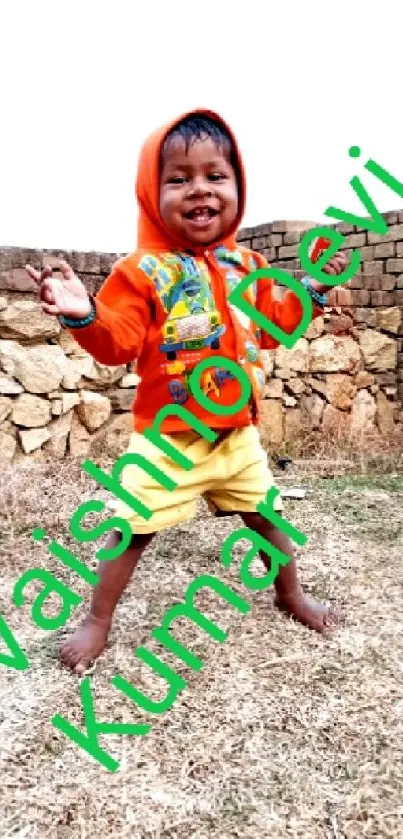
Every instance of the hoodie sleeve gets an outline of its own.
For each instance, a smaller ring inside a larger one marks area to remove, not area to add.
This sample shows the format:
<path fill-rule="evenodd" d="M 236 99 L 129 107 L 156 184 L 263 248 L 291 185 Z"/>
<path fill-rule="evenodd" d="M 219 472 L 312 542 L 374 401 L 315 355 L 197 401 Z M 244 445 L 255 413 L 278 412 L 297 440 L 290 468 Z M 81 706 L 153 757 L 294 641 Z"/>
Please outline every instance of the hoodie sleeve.
<path fill-rule="evenodd" d="M 111 273 L 93 300 L 96 310 L 96 318 L 89 326 L 69 329 L 76 342 L 97 361 L 108 366 L 116 366 L 128 363 L 136 359 L 141 352 L 145 337 L 150 324 L 152 307 L 151 288 L 143 274 L 126 259 L 115 265 Z"/>
<path fill-rule="evenodd" d="M 256 308 L 269 320 L 287 334 L 292 334 L 300 323 L 303 317 L 303 308 L 299 298 L 292 290 L 281 291 L 277 290 L 274 281 L 268 276 L 257 281 Z M 272 349 L 279 346 L 279 342 L 262 329 L 261 344 L 261 349 Z M 259 268 L 270 268 L 269 264 L 260 254 L 256 254 Z M 322 309 L 313 302 L 312 311 L 312 320 L 322 314 Z"/>

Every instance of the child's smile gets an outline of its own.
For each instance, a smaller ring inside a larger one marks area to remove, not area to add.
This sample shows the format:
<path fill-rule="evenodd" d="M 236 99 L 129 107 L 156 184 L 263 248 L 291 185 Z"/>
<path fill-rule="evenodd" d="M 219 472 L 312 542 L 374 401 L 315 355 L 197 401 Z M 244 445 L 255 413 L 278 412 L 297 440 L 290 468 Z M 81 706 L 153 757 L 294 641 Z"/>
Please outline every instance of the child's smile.
<path fill-rule="evenodd" d="M 236 221 L 238 210 L 238 192 L 236 176 L 233 168 L 224 149 L 216 145 L 209 137 L 202 140 L 195 140 L 187 150 L 184 141 L 180 138 L 173 139 L 164 153 L 160 181 L 160 212 L 165 225 L 185 242 L 192 244 L 210 244 L 225 237 Z"/>
<path fill-rule="evenodd" d="M 201 229 L 206 228 L 211 224 L 212 219 L 216 217 L 219 211 L 211 207 L 206 205 L 202 205 L 195 208 L 185 214 L 185 218 L 189 220 L 191 225 L 194 225 L 197 229 Z"/>

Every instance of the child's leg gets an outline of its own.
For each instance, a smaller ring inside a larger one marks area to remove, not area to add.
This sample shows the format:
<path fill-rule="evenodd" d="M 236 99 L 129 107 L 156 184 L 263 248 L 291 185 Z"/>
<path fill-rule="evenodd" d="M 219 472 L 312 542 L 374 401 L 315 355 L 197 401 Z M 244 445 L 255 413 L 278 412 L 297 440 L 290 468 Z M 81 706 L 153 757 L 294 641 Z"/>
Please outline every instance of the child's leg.
<path fill-rule="evenodd" d="M 246 526 L 254 530 L 292 559 L 286 566 L 282 566 L 274 583 L 276 591 L 276 605 L 294 617 L 300 622 L 310 628 L 323 633 L 335 622 L 336 616 L 333 610 L 326 607 L 304 593 L 298 578 L 298 574 L 293 545 L 289 538 L 259 513 L 240 513 Z M 270 569 L 270 559 L 265 553 L 259 552 L 266 569 Z"/>
<path fill-rule="evenodd" d="M 125 490 L 153 512 L 153 521 L 154 534 L 142 533 L 144 526 L 144 518 L 123 504 L 118 505 L 115 513 L 128 521 L 134 534 L 129 548 L 117 559 L 99 564 L 98 572 L 100 581 L 93 591 L 92 602 L 89 613 L 75 633 L 66 642 L 61 651 L 61 661 L 79 674 L 84 672 L 90 662 L 100 655 L 105 646 L 115 608 L 143 552 L 157 532 L 161 532 L 193 517 L 196 511 L 196 499 L 200 494 L 199 485 L 206 482 L 204 464 L 213 446 L 194 432 L 176 434 L 168 437 L 174 447 L 194 464 L 191 470 L 185 470 L 141 434 L 133 431 L 127 453 L 139 454 L 168 476 L 177 484 L 174 493 L 149 475 L 141 466 L 129 465 L 124 468 L 122 484 Z M 108 539 L 106 547 L 110 548 L 120 543 L 120 533 L 115 531 Z"/>
<path fill-rule="evenodd" d="M 60 656 L 63 663 L 79 674 L 84 673 L 91 661 L 98 657 L 105 647 L 115 608 L 130 579 L 139 559 L 155 534 L 142 534 L 133 536 L 130 547 L 116 559 L 99 563 L 97 571 L 100 581 L 93 591 L 90 611 L 74 634 L 66 641 L 61 650 Z M 109 536 L 105 547 L 112 548 L 120 542 L 120 536 L 116 530 Z"/>
<path fill-rule="evenodd" d="M 218 451 L 215 456 L 215 469 L 217 474 L 221 473 L 226 476 L 221 484 L 216 482 L 209 494 L 209 500 L 218 511 L 225 515 L 238 512 L 247 526 L 258 533 L 290 558 L 286 566 L 281 567 L 274 584 L 276 591 L 276 605 L 310 628 L 323 633 L 335 619 L 335 614 L 312 598 L 304 594 L 298 576 L 293 544 L 286 536 L 267 519 L 255 511 L 258 506 L 274 483 L 274 478 L 269 467 L 267 454 L 262 447 L 256 426 L 249 426 L 242 429 L 236 429 L 227 439 L 222 455 L 225 462 L 220 464 Z M 261 558 L 265 566 L 269 569 L 271 564 L 270 557 L 261 552 Z M 274 504 L 276 513 L 280 514 L 281 503 L 278 498 Z"/>

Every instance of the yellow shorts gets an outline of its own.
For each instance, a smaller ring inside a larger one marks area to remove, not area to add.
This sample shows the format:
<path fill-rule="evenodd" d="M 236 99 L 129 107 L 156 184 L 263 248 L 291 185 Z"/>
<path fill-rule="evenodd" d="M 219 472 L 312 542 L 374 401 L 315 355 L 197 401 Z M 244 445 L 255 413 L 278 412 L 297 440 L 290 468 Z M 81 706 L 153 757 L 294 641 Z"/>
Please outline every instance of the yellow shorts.
<path fill-rule="evenodd" d="M 116 514 L 129 521 L 133 533 L 153 533 L 176 525 L 192 518 L 196 512 L 198 498 L 203 496 L 213 514 L 218 510 L 225 512 L 255 512 L 257 504 L 264 499 L 268 491 L 274 484 L 274 478 L 268 464 L 267 454 L 262 447 L 256 426 L 252 425 L 234 429 L 211 443 L 192 431 L 163 436 L 195 464 L 189 472 L 177 464 L 139 433 L 132 432 L 128 450 L 142 455 L 177 483 L 176 488 L 171 491 L 162 486 L 144 470 L 134 464 L 124 467 L 121 477 L 121 485 L 154 513 L 148 521 L 120 501 L 116 508 Z M 274 507 L 278 512 L 282 509 L 281 497 L 277 496 Z"/>

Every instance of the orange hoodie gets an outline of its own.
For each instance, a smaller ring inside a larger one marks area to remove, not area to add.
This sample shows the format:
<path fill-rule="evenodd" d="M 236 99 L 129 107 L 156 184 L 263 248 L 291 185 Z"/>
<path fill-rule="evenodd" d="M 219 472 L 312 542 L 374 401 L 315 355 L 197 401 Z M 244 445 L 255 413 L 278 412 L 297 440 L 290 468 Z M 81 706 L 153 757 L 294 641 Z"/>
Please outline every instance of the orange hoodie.
<path fill-rule="evenodd" d="M 98 361 L 107 365 L 118 365 L 136 361 L 136 371 L 141 379 L 133 404 L 133 428 L 140 432 L 150 425 L 159 409 L 168 404 L 180 403 L 210 427 L 218 429 L 256 424 L 259 417 L 259 401 L 264 385 L 264 375 L 258 349 L 272 349 L 279 344 L 228 303 L 228 296 L 236 284 L 253 271 L 269 265 L 261 255 L 236 245 L 236 233 L 244 212 L 246 191 L 244 167 L 237 143 L 229 126 L 214 112 L 204 109 L 194 109 L 221 121 L 231 136 L 237 156 L 240 180 L 239 213 L 233 228 L 227 231 L 226 237 L 207 247 L 196 247 L 190 254 L 164 225 L 159 212 L 159 171 L 160 149 L 167 133 L 185 114 L 156 131 L 145 142 L 140 155 L 136 187 L 139 210 L 137 250 L 117 262 L 95 298 L 96 319 L 88 326 L 71 330 L 78 343 Z M 211 357 L 211 366 L 201 376 L 201 387 L 211 401 L 226 405 L 236 404 L 241 394 L 239 381 L 222 367 L 214 364 L 214 355 L 224 356 L 236 362 L 246 371 L 252 384 L 252 396 L 249 404 L 231 416 L 207 412 L 192 395 L 188 383 L 189 372 L 204 358 Z M 281 302 L 273 299 L 273 280 L 266 278 L 257 281 L 245 295 L 256 308 L 286 333 L 292 333 L 302 319 L 302 306 L 297 296 L 289 291 Z M 165 419 L 161 427 L 163 434 L 185 430 L 189 427 L 173 413 Z"/>

